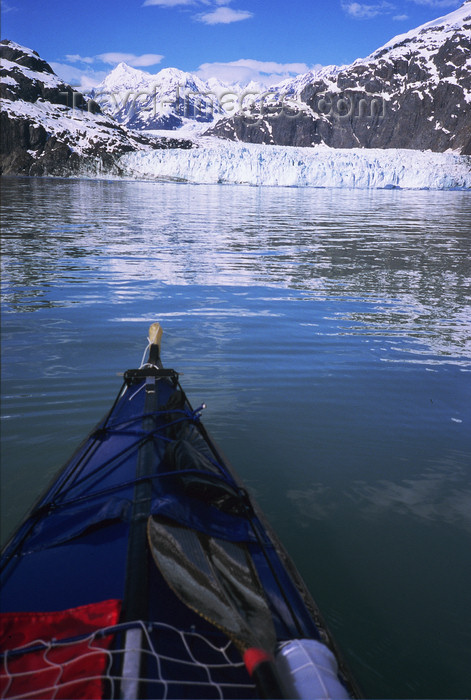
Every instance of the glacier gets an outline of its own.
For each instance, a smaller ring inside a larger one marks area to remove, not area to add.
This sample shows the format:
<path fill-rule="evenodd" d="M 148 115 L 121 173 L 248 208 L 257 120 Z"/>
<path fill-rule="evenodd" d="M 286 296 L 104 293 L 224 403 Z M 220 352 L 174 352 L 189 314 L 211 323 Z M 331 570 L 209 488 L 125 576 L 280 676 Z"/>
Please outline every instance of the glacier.
<path fill-rule="evenodd" d="M 243 184 L 257 186 L 281 186 L 298 187 L 379 189 L 385 188 L 446 190 L 450 189 L 471 190 L 471 157 L 450 152 L 442 153 L 401 149 L 336 149 L 321 145 L 314 147 L 273 146 L 227 141 L 214 137 L 200 137 L 196 142 L 196 147 L 190 150 L 173 150 L 143 151 L 124 154 L 118 161 L 125 177 L 166 181 L 175 181 L 199 184 Z"/>

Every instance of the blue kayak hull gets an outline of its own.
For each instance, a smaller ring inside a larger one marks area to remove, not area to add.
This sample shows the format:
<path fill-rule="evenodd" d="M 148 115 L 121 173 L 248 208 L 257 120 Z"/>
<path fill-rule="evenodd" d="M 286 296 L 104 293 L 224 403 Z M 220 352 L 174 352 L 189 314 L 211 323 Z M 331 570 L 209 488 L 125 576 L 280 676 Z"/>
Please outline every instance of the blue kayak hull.
<path fill-rule="evenodd" d="M 175 697 L 179 698 L 258 697 L 238 649 L 222 630 L 190 608 L 171 590 L 151 555 L 147 535 L 148 518 L 163 518 L 207 537 L 240 544 L 250 555 L 273 619 L 277 643 L 297 638 L 325 642 L 338 656 L 340 681 L 354 698 L 359 695 L 354 682 L 346 671 L 319 612 L 286 553 L 230 467 L 208 435 L 200 419 L 201 410 L 193 410 L 174 371 L 163 369 L 154 347 L 152 361 L 137 370 L 126 371 L 124 384 L 109 414 L 95 428 L 30 513 L 3 551 L 1 566 L 1 614 L 12 624 L 46 612 L 50 617 L 115 600 L 116 612 L 111 624 L 75 635 L 73 629 L 47 639 L 27 639 L 20 649 L 2 645 L 4 697 L 8 696 L 28 654 L 47 656 L 53 646 L 74 644 L 75 637 L 108 640 L 102 658 L 100 689 L 96 697 Z M 81 697 L 85 690 L 71 683 L 61 696 Z M 128 652 L 131 636 L 139 640 L 139 651 Z M 138 656 L 138 680 L 131 672 Z"/>

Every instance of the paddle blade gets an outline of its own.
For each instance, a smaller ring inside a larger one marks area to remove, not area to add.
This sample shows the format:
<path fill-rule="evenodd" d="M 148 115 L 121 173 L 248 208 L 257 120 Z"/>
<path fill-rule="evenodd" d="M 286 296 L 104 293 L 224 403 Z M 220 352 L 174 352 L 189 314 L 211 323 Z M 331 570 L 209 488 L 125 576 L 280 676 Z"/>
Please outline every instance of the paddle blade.
<path fill-rule="evenodd" d="M 250 647 L 258 646 L 272 654 L 276 641 L 275 632 L 271 614 L 249 552 L 244 544 L 223 541 L 152 515 L 148 522 L 148 538 L 154 560 L 166 581 L 182 602 L 220 629 L 236 644 L 242 654 Z"/>

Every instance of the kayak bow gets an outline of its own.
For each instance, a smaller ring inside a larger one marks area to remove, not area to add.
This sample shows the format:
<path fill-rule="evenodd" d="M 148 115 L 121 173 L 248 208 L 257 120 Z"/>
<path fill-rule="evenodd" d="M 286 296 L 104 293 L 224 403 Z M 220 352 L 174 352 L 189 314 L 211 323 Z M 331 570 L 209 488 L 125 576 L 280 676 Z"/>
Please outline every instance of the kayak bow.
<path fill-rule="evenodd" d="M 234 698 L 277 697 L 338 698 L 361 697 L 336 648 L 318 610 L 294 566 L 258 508 L 207 433 L 200 419 L 202 408 L 193 410 L 174 370 L 163 368 L 160 357 L 161 326 L 153 323 L 143 364 L 137 369 L 125 371 L 123 386 L 107 416 L 99 423 L 30 512 L 3 551 L 1 561 L 1 648 L 0 689 L 2 698 Z"/>

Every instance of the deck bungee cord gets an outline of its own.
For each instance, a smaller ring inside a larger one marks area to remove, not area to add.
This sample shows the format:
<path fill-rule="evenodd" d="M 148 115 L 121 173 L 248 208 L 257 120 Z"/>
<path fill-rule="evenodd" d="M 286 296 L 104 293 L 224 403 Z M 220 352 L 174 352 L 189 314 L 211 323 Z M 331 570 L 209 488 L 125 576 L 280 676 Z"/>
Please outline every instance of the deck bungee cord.
<path fill-rule="evenodd" d="M 1 560 L 2 610 L 0 697 L 200 698 L 225 697 L 353 698 L 361 696 L 317 608 L 296 569 L 254 501 L 206 431 L 201 419 L 205 404 L 193 410 L 174 370 L 163 368 L 160 358 L 161 327 L 155 323 L 149 331 L 149 343 L 139 368 L 124 372 L 124 382 L 109 412 L 80 447 L 8 543 Z"/>
<path fill-rule="evenodd" d="M 17 665 L 22 657 L 37 655 L 44 660 L 44 668 L 38 672 L 43 675 L 41 686 L 42 697 L 76 697 L 91 698 L 90 690 L 103 687 L 103 697 L 120 697 L 123 661 L 127 649 L 116 640 L 123 640 L 125 634 L 131 630 L 139 630 L 139 646 L 131 650 L 144 654 L 149 669 L 146 675 L 128 677 L 129 682 L 146 684 L 153 692 L 150 697 L 172 698 L 181 687 L 190 689 L 195 685 L 204 697 L 225 697 L 228 692 L 237 698 L 239 693 L 253 690 L 251 682 L 239 683 L 230 680 L 230 674 L 243 669 L 243 662 L 235 658 L 237 653 L 232 642 L 228 640 L 221 646 L 217 646 L 208 639 L 196 632 L 180 630 L 167 624 L 134 621 L 101 628 L 94 633 L 53 641 L 39 641 L 34 645 L 10 652 L 3 658 L 2 683 L 2 697 L 37 698 L 37 686 L 32 688 L 31 677 L 34 673 L 37 681 L 38 670 L 18 672 Z M 173 643 L 172 647 L 177 649 L 172 656 L 166 653 L 160 640 L 170 637 L 178 641 L 178 645 Z M 114 645 L 102 646 L 102 640 L 115 640 Z M 194 672 L 190 680 L 185 680 L 189 668 Z"/>

